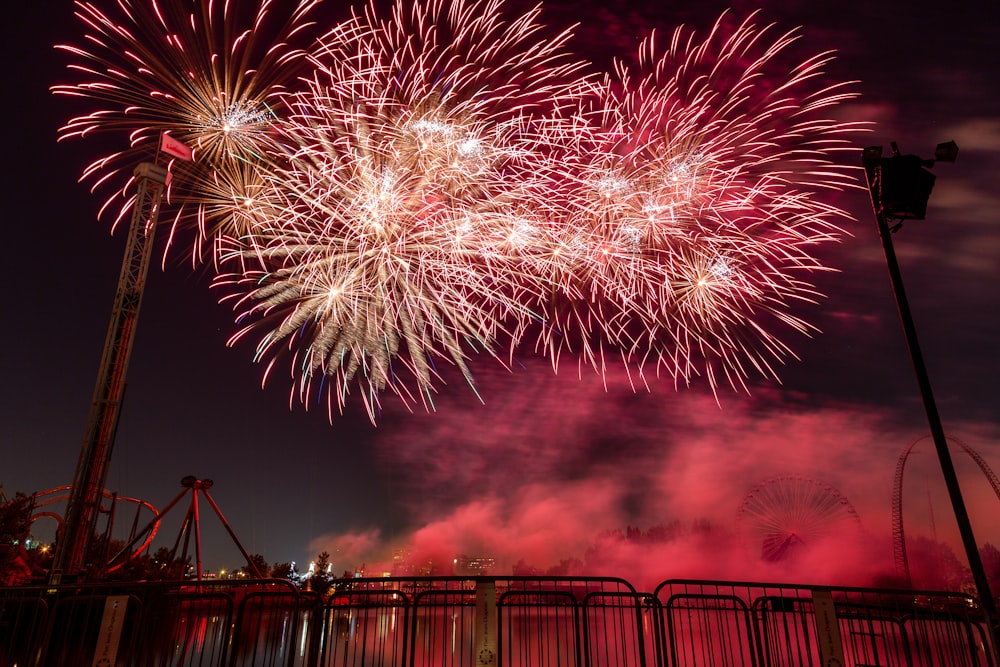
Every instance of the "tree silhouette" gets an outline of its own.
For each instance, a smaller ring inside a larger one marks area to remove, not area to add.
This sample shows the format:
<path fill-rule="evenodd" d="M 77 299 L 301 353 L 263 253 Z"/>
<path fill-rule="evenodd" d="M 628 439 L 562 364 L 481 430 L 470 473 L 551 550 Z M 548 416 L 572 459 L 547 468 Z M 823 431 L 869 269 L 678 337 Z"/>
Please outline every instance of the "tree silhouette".
<path fill-rule="evenodd" d="M 333 580 L 328 570 L 330 570 L 329 553 L 325 551 L 318 554 L 313 572 L 309 580 L 309 586 L 311 590 L 321 595 L 325 595 L 329 592 Z"/>

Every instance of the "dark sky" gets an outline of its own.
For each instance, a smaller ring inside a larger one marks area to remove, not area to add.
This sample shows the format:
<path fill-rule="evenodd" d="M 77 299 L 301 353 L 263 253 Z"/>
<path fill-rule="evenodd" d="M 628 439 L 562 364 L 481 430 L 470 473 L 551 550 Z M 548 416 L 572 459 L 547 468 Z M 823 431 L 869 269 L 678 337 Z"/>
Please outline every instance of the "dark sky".
<path fill-rule="evenodd" d="M 391 406 L 376 429 L 356 403 L 330 425 L 323 410 L 289 409 L 284 377 L 262 389 L 250 346 L 225 347 L 234 326 L 229 307 L 217 305 L 208 269 L 193 270 L 178 257 L 150 271 L 108 486 L 162 507 L 180 490 L 179 479 L 190 474 L 215 480 L 214 496 L 245 546 L 272 561 L 307 561 L 323 548 L 334 554 L 337 568 L 388 559 L 390 545 L 403 544 L 451 553 L 492 552 L 511 562 L 523 556 L 543 566 L 581 553 L 601 529 L 703 518 L 730 527 L 747 489 L 760 480 L 791 472 L 826 481 L 852 501 L 880 557 L 891 564 L 889 494 L 897 457 L 906 445 L 928 433 L 865 190 L 857 189 L 835 202 L 853 213 L 845 241 L 824 251 L 825 262 L 840 271 L 815 277 L 827 299 L 798 313 L 823 331 L 812 338 L 788 339 L 800 358 L 782 369 L 782 386 L 752 380 L 752 396 L 722 392 L 719 406 L 704 385 L 677 392 L 667 383 L 635 395 L 614 375 L 606 388 L 594 375 L 553 374 L 546 362 L 527 359 L 513 373 L 479 369 L 484 406 L 463 391 L 441 397 L 436 415 L 410 414 Z M 838 109 L 843 118 L 875 122 L 857 146 L 898 141 L 903 151 L 930 156 L 936 143 L 954 138 L 962 149 L 956 164 L 940 164 L 927 221 L 908 223 L 894 239 L 946 431 L 1000 467 L 1000 215 L 1000 51 L 995 47 L 1000 24 L 994 2 L 938 3 L 919 10 L 904 2 L 770 0 L 733 6 L 739 17 L 760 7 L 761 20 L 788 29 L 803 25 L 795 53 L 804 57 L 833 48 L 840 56 L 829 69 L 831 80 L 857 80 L 861 100 Z M 72 482 L 119 269 L 125 237 L 95 219 L 99 203 L 77 179 L 95 149 L 86 141 L 56 143 L 56 130 L 78 109 L 47 91 L 66 76 L 54 43 L 79 39 L 69 1 L 19 2 L 3 22 L 5 131 L 3 257 L 8 268 L 0 396 L 0 483 L 8 493 L 40 491 Z M 584 2 L 551 3 L 542 17 L 551 25 L 580 21 L 572 46 L 597 62 L 616 54 L 631 58 L 641 37 L 686 23 L 705 30 L 726 6 L 721 2 Z M 927 442 L 913 459 L 906 518 L 912 527 L 947 535 L 950 518 Z M 650 554 L 623 554 L 601 574 L 698 575 L 728 577 L 747 571 L 725 559 L 713 569 L 695 566 L 697 549 L 689 545 L 652 564 Z M 1000 544 L 994 499 L 984 481 L 959 460 L 978 538 Z M 204 507 L 206 566 L 239 566 L 238 555 Z M 165 521 L 160 543 L 172 544 L 178 528 Z"/>

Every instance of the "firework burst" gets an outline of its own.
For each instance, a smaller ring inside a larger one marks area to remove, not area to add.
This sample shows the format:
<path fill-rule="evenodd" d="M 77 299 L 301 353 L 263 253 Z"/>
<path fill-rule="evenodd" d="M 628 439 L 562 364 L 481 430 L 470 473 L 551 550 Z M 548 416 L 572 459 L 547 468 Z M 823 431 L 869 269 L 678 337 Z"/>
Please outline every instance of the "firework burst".
<path fill-rule="evenodd" d="M 742 388 L 752 373 L 776 378 L 776 364 L 794 355 L 781 336 L 812 331 L 795 308 L 819 297 L 807 277 L 822 267 L 815 249 L 838 238 L 845 213 L 825 202 L 826 194 L 854 182 L 837 153 L 851 149 L 844 136 L 864 127 L 830 119 L 830 108 L 853 97 L 847 84 L 823 84 L 829 53 L 790 62 L 796 35 L 723 16 L 703 38 L 681 27 L 663 47 L 653 36 L 643 42 L 635 67 L 619 63 L 602 81 L 566 53 L 570 32 L 547 37 L 537 8 L 509 19 L 502 0 L 397 0 L 385 18 L 372 2 L 300 51 L 316 0 L 298 0 L 275 40 L 262 41 L 260 26 L 272 24 L 273 1 L 258 0 L 245 25 L 228 4 L 182 0 L 165 9 L 151 0 L 120 0 L 116 19 L 79 0 L 76 15 L 87 25 L 89 50 L 67 47 L 80 82 L 54 87 L 56 93 L 87 98 L 99 107 L 62 127 L 62 138 L 118 131 L 130 148 L 95 160 L 83 177 L 114 189 L 120 217 L 128 210 L 121 169 L 152 153 L 162 131 L 196 147 L 200 158 L 172 223 L 197 220 L 196 259 L 209 239 L 228 270 L 216 282 L 236 305 L 242 327 L 231 342 L 253 339 L 267 380 L 281 361 L 290 363 L 293 402 L 325 401 L 332 417 L 356 387 L 374 423 L 383 392 L 431 409 L 444 364 L 456 367 L 474 388 L 470 357 L 479 352 L 505 363 L 532 344 L 556 365 L 565 353 L 602 372 L 617 357 L 644 382 L 649 368 L 681 385 L 703 375 L 714 390 L 720 383 Z"/>
<path fill-rule="evenodd" d="M 277 124 L 284 151 L 266 171 L 264 192 L 253 198 L 254 230 L 231 248 L 239 269 L 221 279 L 238 295 L 248 286 L 251 292 L 238 302 L 247 325 L 234 340 L 259 333 L 258 358 L 272 361 L 289 354 L 300 400 L 308 404 L 319 394 L 340 410 L 355 380 L 374 421 L 380 393 L 389 390 L 406 402 L 431 406 L 440 360 L 457 366 L 472 385 L 467 356 L 476 351 L 502 358 L 496 341 L 507 337 L 506 322 L 528 316 L 524 293 L 539 292 L 538 281 L 520 259 L 546 221 L 530 203 L 544 181 L 532 172 L 547 138 L 530 130 L 534 117 L 553 118 L 560 107 L 575 101 L 579 65 L 561 54 L 567 33 L 548 40 L 538 36 L 537 8 L 505 24 L 499 2 L 458 2 L 396 3 L 390 21 L 382 21 L 373 6 L 330 31 L 311 60 L 317 68 L 305 91 L 285 99 L 291 113 Z"/>
<path fill-rule="evenodd" d="M 201 258 L 205 241 L 227 232 L 233 218 L 214 208 L 222 217 L 206 216 L 202 198 L 213 199 L 230 182 L 243 181 L 241 161 L 256 161 L 274 146 L 270 129 L 282 95 L 304 69 L 306 52 L 293 44 L 309 43 L 310 16 L 320 0 L 298 0 L 283 5 L 290 8 L 282 22 L 274 0 L 254 0 L 253 7 L 217 0 L 181 0 L 159 3 L 154 0 L 120 0 L 109 13 L 92 2 L 76 0 L 76 16 L 84 24 L 86 48 L 58 45 L 72 59 L 68 67 L 75 82 L 53 86 L 55 94 L 86 99 L 93 110 L 73 118 L 60 129 L 60 140 L 105 133 L 125 148 L 101 157 L 85 168 L 82 179 L 92 182 L 92 188 L 110 192 L 101 212 L 110 212 L 118 223 L 131 210 L 131 170 L 138 162 L 154 159 L 161 133 L 167 133 L 195 148 L 197 157 L 193 173 L 184 173 L 184 165 L 176 165 L 184 191 L 171 197 L 177 206 L 170 236 L 185 221 L 196 220 L 199 231 L 191 256 Z M 210 188 L 207 196 L 197 189 L 202 182 Z"/>
<path fill-rule="evenodd" d="M 814 256 L 816 246 L 838 238 L 838 222 L 849 216 L 824 202 L 824 192 L 848 186 L 853 179 L 847 167 L 837 164 L 836 153 L 851 149 L 844 135 L 862 128 L 826 118 L 829 108 L 853 96 L 844 85 L 824 86 L 822 69 L 831 56 L 825 53 L 792 66 L 786 64 L 794 32 L 771 38 L 772 28 L 756 28 L 752 19 L 731 27 L 725 14 L 702 41 L 681 27 L 661 53 L 653 36 L 643 43 L 637 68 L 618 64 L 597 94 L 582 100 L 579 115 L 590 120 L 588 131 L 576 133 L 563 159 L 568 167 L 556 188 L 565 201 L 562 226 L 574 241 L 561 256 L 566 262 L 545 299 L 532 307 L 544 314 L 537 345 L 557 360 L 562 351 L 574 351 L 583 362 L 603 370 L 608 352 L 641 370 L 650 365 L 685 384 L 704 374 L 713 388 L 721 381 L 740 388 L 751 372 L 776 377 L 774 363 L 793 354 L 779 338 L 783 328 L 807 334 L 811 327 L 793 314 L 796 305 L 819 296 L 806 279 L 807 272 L 824 269 Z"/>

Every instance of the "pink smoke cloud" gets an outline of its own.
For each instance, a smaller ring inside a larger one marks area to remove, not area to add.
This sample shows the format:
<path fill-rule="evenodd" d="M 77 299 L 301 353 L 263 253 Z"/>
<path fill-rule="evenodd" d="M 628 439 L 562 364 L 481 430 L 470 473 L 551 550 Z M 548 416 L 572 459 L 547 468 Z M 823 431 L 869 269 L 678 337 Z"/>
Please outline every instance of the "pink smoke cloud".
<path fill-rule="evenodd" d="M 394 542 L 369 534 L 364 542 L 353 536 L 327 536 L 320 540 L 388 572 L 390 548 L 403 548 L 415 558 L 448 564 L 458 554 L 495 557 L 501 576 L 521 563 L 538 571 L 622 577 L 646 589 L 667 578 L 687 577 L 862 585 L 884 582 L 894 575 L 891 535 L 891 492 L 897 457 L 906 445 L 922 434 L 923 423 L 901 428 L 891 412 L 853 405 L 812 406 L 805 398 L 772 389 L 758 390 L 753 397 L 724 395 L 717 398 L 693 390 L 677 393 L 666 387 L 637 392 L 624 373 L 610 373 L 606 386 L 565 373 L 555 375 L 541 363 L 508 376 L 499 371 L 478 377 L 488 401 L 484 406 L 466 398 L 443 397 L 437 415 L 407 415 L 397 428 L 388 429 L 376 444 L 384 467 L 391 472 L 411 528 Z M 833 486 L 857 511 L 861 526 L 845 522 L 836 534 L 797 546 L 789 557 L 775 563 L 760 559 L 760 546 L 741 533 L 736 516 L 749 489 L 758 482 L 782 475 L 797 475 Z M 907 526 L 915 536 L 929 532 L 927 515 L 908 486 Z M 980 442 L 997 441 L 989 426 L 961 425 Z M 641 536 L 656 527 L 671 534 L 668 539 L 628 539 L 628 526 Z M 970 494 L 982 523 L 980 508 L 990 503 L 980 490 Z M 936 523 L 948 523 L 948 506 L 940 504 Z M 997 536 L 983 534 L 979 540 L 998 542 Z"/>

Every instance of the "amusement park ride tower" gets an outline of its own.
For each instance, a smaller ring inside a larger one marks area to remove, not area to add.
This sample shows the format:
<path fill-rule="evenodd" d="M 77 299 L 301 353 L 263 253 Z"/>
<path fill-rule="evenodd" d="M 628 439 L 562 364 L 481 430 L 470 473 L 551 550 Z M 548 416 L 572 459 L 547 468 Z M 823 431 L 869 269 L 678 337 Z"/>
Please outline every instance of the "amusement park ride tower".
<path fill-rule="evenodd" d="M 167 168 L 156 163 L 143 162 L 134 171 L 137 190 L 121 269 L 108 330 L 79 458 L 50 577 L 50 583 L 58 583 L 63 576 L 78 577 L 85 568 L 87 555 L 97 522 L 124 392 L 126 373 L 134 341 L 136 324 L 149 267 L 162 196 L 170 175 Z M 161 139 L 161 147 L 169 151 L 168 136 Z"/>

